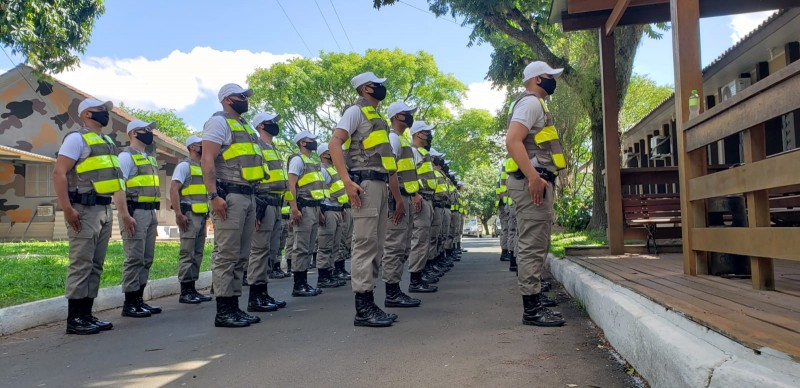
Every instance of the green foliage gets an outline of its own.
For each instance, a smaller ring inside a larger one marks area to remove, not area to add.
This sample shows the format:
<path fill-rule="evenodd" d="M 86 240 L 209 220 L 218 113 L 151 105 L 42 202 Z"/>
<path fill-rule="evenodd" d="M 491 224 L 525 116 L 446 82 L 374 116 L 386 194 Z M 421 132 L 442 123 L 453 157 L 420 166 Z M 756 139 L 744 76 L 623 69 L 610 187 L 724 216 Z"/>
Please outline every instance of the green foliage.
<path fill-rule="evenodd" d="M 579 193 L 573 195 L 559 196 L 556 200 L 554 205 L 555 219 L 556 224 L 572 232 L 585 230 L 591 219 L 591 211 L 592 199 L 590 193 Z"/>
<path fill-rule="evenodd" d="M 69 249 L 68 242 L 38 242 L 4 243 L 0 244 L 0 308 L 23 303 L 64 295 L 66 273 L 69 262 L 68 255 Z M 150 273 L 150 279 L 159 279 L 176 275 L 178 267 L 179 243 L 173 242 L 157 242 L 155 250 L 156 254 Z M 113 241 L 109 243 L 100 286 L 104 288 L 120 285 L 124 255 L 121 241 Z M 214 244 L 206 244 L 201 271 L 210 271 L 210 255 Z"/>
<path fill-rule="evenodd" d="M 384 113 L 389 104 L 396 101 L 404 101 L 419 108 L 414 119 L 424 120 L 434 125 L 450 121 L 452 117 L 449 107 L 459 107 L 467 88 L 451 74 L 442 73 L 438 68 L 432 55 L 424 52 L 413 54 L 397 50 L 369 50 L 363 55 L 355 53 L 321 53 L 318 59 L 299 58 L 260 69 L 249 75 L 247 81 L 255 93 L 251 101 L 251 112 L 268 111 L 280 114 L 282 119 L 281 139 L 290 139 L 303 128 L 322 135 L 322 141 L 326 141 L 332 132 L 345 109 L 358 98 L 350 83 L 351 77 L 370 70 L 380 77 L 386 77 L 387 97 L 380 107 Z"/>
<path fill-rule="evenodd" d="M 463 112 L 453 121 L 437 126 L 434 131 L 434 139 L 433 148 L 446 154 L 446 159 L 451 160 L 450 169 L 455 172 L 459 177 L 463 177 L 467 172 L 479 166 L 486 166 L 491 165 L 493 160 L 497 160 L 502 157 L 504 150 L 501 137 L 504 127 L 488 111 L 480 109 L 470 109 Z"/>
<path fill-rule="evenodd" d="M 127 112 L 138 119 L 148 122 L 157 122 L 159 131 L 182 143 L 191 135 L 187 125 L 183 119 L 176 114 L 176 110 L 172 109 L 161 109 L 157 111 L 128 107 L 123 103 L 118 107 Z"/>
<path fill-rule="evenodd" d="M 27 63 L 31 64 L 37 71 L 58 73 L 77 64 L 79 60 L 76 54 L 84 52 L 90 40 L 90 35 L 96 19 L 104 13 L 103 0 L 74 0 L 54 1 L 32 0 L 5 0 L 0 3 L 0 45 L 11 48 L 12 53 L 23 55 Z"/>
<path fill-rule="evenodd" d="M 673 94 L 674 90 L 671 86 L 665 86 L 657 85 L 652 79 L 645 75 L 634 74 L 631 78 L 628 89 L 628 95 L 620 112 L 620 130 L 623 132 L 627 131 Z"/>
<path fill-rule="evenodd" d="M 559 258 L 563 258 L 567 247 L 578 245 L 591 246 L 607 246 L 607 240 L 603 232 L 597 231 L 582 231 L 580 232 L 576 232 L 554 233 L 551 237 L 550 248 L 550 252 Z"/>
<path fill-rule="evenodd" d="M 469 215 L 478 217 L 485 228 L 486 224 L 496 213 L 496 209 L 494 205 L 495 197 L 495 190 L 497 179 L 497 171 L 487 164 L 482 164 L 468 170 L 462 179 L 465 185 L 465 189 L 461 193 L 462 198 L 465 200 L 467 209 Z M 489 234 L 489 230 L 485 230 L 485 234 Z"/>

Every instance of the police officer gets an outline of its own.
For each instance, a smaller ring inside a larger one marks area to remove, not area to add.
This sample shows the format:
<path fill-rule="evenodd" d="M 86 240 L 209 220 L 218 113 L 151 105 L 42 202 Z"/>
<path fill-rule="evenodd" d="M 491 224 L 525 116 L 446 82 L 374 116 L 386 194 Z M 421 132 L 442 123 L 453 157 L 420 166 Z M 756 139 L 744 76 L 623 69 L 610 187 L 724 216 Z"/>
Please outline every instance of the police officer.
<path fill-rule="evenodd" d="M 440 235 L 443 224 L 443 218 L 445 203 L 445 195 L 447 188 L 441 171 L 441 167 L 444 162 L 444 154 L 439 152 L 435 149 L 431 148 L 429 153 L 432 158 L 433 172 L 436 183 L 436 188 L 434 192 L 433 208 L 428 259 L 426 265 L 426 269 L 429 278 L 437 279 L 444 275 L 445 269 L 440 265 L 439 246 Z"/>
<path fill-rule="evenodd" d="M 549 245 L 553 215 L 554 183 L 557 172 L 566 167 L 565 161 L 552 116 L 543 100 L 553 94 L 556 88 L 556 78 L 564 69 L 553 69 L 544 62 L 537 61 L 529 64 L 523 71 L 525 91 L 515 99 L 511 106 L 506 143 L 510 159 L 506 164 L 508 192 L 514 202 L 518 231 L 517 251 L 518 281 L 523 300 L 523 323 L 528 325 L 547 326 L 560 326 L 565 323 L 562 318 L 544 306 L 541 282 L 542 269 Z"/>
<path fill-rule="evenodd" d="M 317 250 L 318 288 L 332 288 L 346 285 L 346 280 L 338 276 L 333 276 L 334 264 L 338 254 L 338 246 L 341 240 L 342 228 L 342 214 L 344 210 L 343 205 L 349 201 L 342 181 L 338 172 L 332 164 L 327 142 L 318 146 L 317 152 L 320 157 L 322 174 L 324 179 L 324 191 L 325 197 L 321 204 L 321 209 L 319 232 L 317 240 L 318 249 Z"/>
<path fill-rule="evenodd" d="M 101 321 L 92 314 L 93 301 L 97 296 L 105 257 L 113 223 L 111 204 L 113 193 L 125 189 L 125 183 L 119 166 L 116 147 L 113 141 L 100 131 L 109 123 L 109 114 L 114 105 L 111 101 L 103 102 L 88 97 L 78 105 L 78 115 L 83 127 L 66 135 L 59 150 L 53 174 L 53 182 L 59 207 L 63 208 L 69 243 L 69 266 L 67 270 L 65 295 L 68 301 L 66 334 L 95 334 L 102 330 L 110 330 L 113 326 L 111 322 Z"/>
<path fill-rule="evenodd" d="M 280 131 L 279 124 L 280 116 L 273 113 L 261 112 L 256 114 L 252 123 L 258 134 L 258 144 L 261 149 L 264 160 L 266 164 L 267 177 L 259 182 L 256 188 L 256 226 L 251 247 L 248 265 L 247 276 L 250 286 L 247 310 L 253 312 L 264 312 L 275 311 L 279 308 L 286 306 L 286 302 L 275 299 L 268 294 L 268 275 L 271 270 L 269 256 L 271 251 L 279 249 L 277 246 L 280 238 L 280 211 L 285 197 L 292 194 L 288 191 L 288 178 L 282 159 L 279 155 L 273 143 L 273 137 L 278 135 Z"/>
<path fill-rule="evenodd" d="M 509 261 L 510 257 L 508 247 L 508 235 L 509 227 L 508 220 L 509 214 L 507 206 L 509 199 L 507 195 L 507 188 L 506 184 L 507 178 L 507 174 L 505 171 L 505 163 L 501 163 L 500 171 L 498 175 L 497 188 L 495 189 L 496 197 L 495 206 L 497 207 L 498 215 L 501 225 L 501 229 L 499 234 L 499 238 L 501 247 L 501 252 L 500 261 Z"/>
<path fill-rule="evenodd" d="M 293 234 L 292 243 L 294 286 L 291 296 L 304 297 L 316 296 L 322 293 L 321 289 L 310 286 L 307 280 L 307 273 L 311 263 L 313 251 L 316 241 L 317 228 L 321 220 L 320 211 L 320 204 L 324 196 L 324 178 L 320 170 L 320 163 L 311 155 L 317 148 L 316 135 L 304 130 L 295 135 L 294 141 L 300 151 L 290 157 L 288 168 L 288 182 L 291 195 L 290 205 L 291 209 L 290 221 L 291 227 L 289 232 Z"/>
<path fill-rule="evenodd" d="M 130 139 L 130 146 L 123 149 L 119 156 L 119 161 L 123 176 L 126 180 L 127 191 L 114 193 L 114 198 L 120 224 L 125 258 L 122 273 L 122 288 L 125 295 L 125 299 L 122 310 L 122 316 L 138 318 L 147 317 L 161 312 L 161 307 L 144 304 L 143 293 L 149 276 L 149 272 L 153 262 L 158 221 L 156 211 L 160 209 L 160 186 L 158 174 L 159 166 L 154 154 L 149 154 L 144 150 L 153 143 L 156 124 L 137 120 L 127 124 L 127 133 Z"/>
<path fill-rule="evenodd" d="M 354 228 L 351 264 L 352 278 L 351 284 L 355 295 L 356 314 L 354 320 L 355 326 L 385 327 L 391 325 L 398 316 L 387 314 L 375 305 L 373 291 L 375 287 L 383 252 L 388 212 L 387 184 L 390 176 L 397 168 L 388 138 L 387 123 L 376 110 L 380 103 L 386 96 L 385 78 L 379 78 L 371 72 L 366 72 L 351 78 L 351 84 L 360 96 L 354 105 L 347 108 L 334 131 L 328 148 L 337 171 L 350 171 L 342 176 L 352 209 Z"/>
<path fill-rule="evenodd" d="M 253 91 L 234 84 L 223 85 L 217 95 L 223 110 L 214 114 L 204 125 L 201 163 L 204 181 L 208 192 L 215 232 L 215 244 L 218 252 L 212 261 L 212 276 L 217 305 L 217 313 L 215 317 L 215 327 L 243 327 L 260 322 L 260 318 L 248 314 L 239 308 L 238 299 L 242 292 L 243 273 L 249 256 L 256 219 L 256 211 L 254 199 L 254 184 L 268 177 L 265 170 L 263 157 L 255 130 L 240 116 L 248 111 L 248 98 L 253 95 Z"/>
<path fill-rule="evenodd" d="M 186 147 L 189 152 L 189 157 L 177 164 L 173 172 L 170 188 L 170 199 L 180 233 L 180 244 L 178 278 L 181 289 L 178 303 L 196 304 L 213 300 L 210 296 L 200 294 L 195 287 L 195 283 L 198 279 L 204 252 L 206 237 L 206 225 L 209 209 L 207 199 L 207 192 L 204 184 L 200 163 L 202 151 L 202 138 L 192 135 L 186 141 Z"/>
<path fill-rule="evenodd" d="M 389 134 L 389 141 L 397 163 L 397 171 L 390 176 L 389 187 L 390 191 L 386 224 L 387 229 L 384 254 L 382 261 L 383 270 L 382 274 L 386 289 L 385 307 L 418 307 L 421 303 L 420 299 L 412 298 L 401 291 L 400 283 L 406 259 L 406 252 L 410 247 L 413 225 L 412 220 L 414 215 L 422 210 L 422 197 L 418 192 L 420 188 L 410 141 L 404 135 L 407 130 L 414 123 L 413 115 L 416 109 L 410 107 L 403 102 L 395 102 L 390 105 L 387 110 L 391 125 L 391 130 Z"/>
<path fill-rule="evenodd" d="M 271 254 L 273 262 L 273 273 L 275 278 L 292 277 L 292 268 L 290 254 L 290 245 L 288 244 L 289 232 L 289 220 L 291 211 L 291 207 L 284 200 L 284 204 L 281 209 L 281 231 L 279 239 L 278 250 Z M 286 258 L 287 264 L 287 271 L 283 272 L 281 268 L 281 257 Z"/>
<path fill-rule="evenodd" d="M 433 138 L 432 133 L 433 127 L 420 120 L 413 123 L 410 130 L 413 145 L 412 149 L 417 178 L 419 183 L 420 209 L 412 214 L 412 222 L 411 243 L 409 259 L 410 284 L 408 289 L 409 293 L 427 293 L 436 292 L 439 288 L 429 283 L 438 282 L 438 278 L 431 276 L 424 271 L 428 258 L 430 242 L 431 226 L 433 222 L 433 202 L 437 181 L 433 171 L 432 158 L 429 151 L 430 145 Z"/>

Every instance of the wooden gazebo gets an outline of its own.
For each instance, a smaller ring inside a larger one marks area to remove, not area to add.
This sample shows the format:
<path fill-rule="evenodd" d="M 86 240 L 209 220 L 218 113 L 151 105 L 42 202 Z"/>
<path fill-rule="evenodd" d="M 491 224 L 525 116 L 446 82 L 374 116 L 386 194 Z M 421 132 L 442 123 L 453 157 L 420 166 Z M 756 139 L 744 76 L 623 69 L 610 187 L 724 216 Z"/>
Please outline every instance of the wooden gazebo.
<path fill-rule="evenodd" d="M 800 7 L 798 0 L 553 0 L 550 22 L 562 24 L 564 31 L 595 29 L 599 35 L 603 100 L 607 202 L 609 220 L 608 237 L 610 254 L 624 254 L 623 207 L 620 168 L 620 148 L 615 60 L 614 31 L 617 26 L 671 21 L 675 83 L 675 112 L 680 199 L 684 273 L 689 275 L 708 274 L 708 251 L 750 256 L 753 288 L 772 290 L 775 286 L 773 259 L 800 260 L 800 227 L 771 227 L 769 195 L 776 190 L 800 192 L 800 174 L 793 168 L 800 164 L 800 152 L 790 151 L 767 157 L 765 147 L 764 123 L 773 118 L 800 109 L 800 98 L 796 96 L 800 87 L 800 61 L 791 64 L 758 82 L 732 98 L 706 111 L 701 97 L 701 114 L 689 121 L 688 99 L 693 88 L 703 97 L 700 52 L 699 18 L 769 10 Z M 746 200 L 748 227 L 708 228 L 706 206 L 708 199 L 742 194 Z M 718 171 L 709 171 L 706 150 L 708 145 L 737 133 L 743 133 L 744 164 L 737 168 Z"/>

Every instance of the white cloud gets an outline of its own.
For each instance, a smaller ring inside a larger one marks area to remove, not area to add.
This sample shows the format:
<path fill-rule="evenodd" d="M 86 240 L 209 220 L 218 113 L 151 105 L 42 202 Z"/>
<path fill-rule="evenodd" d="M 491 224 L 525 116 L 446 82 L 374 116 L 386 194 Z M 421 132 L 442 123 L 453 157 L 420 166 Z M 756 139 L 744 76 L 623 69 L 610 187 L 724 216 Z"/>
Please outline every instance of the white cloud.
<path fill-rule="evenodd" d="M 731 20 L 730 27 L 732 31 L 731 36 L 732 43 L 736 43 L 761 24 L 766 19 L 776 11 L 764 11 L 762 12 L 758 12 L 742 14 L 731 16 Z"/>
<path fill-rule="evenodd" d="M 468 86 L 466 98 L 463 102 L 463 109 L 485 109 L 494 114 L 504 105 L 506 89 L 492 89 L 491 81 L 484 81 L 482 82 L 473 83 Z"/>
<path fill-rule="evenodd" d="M 227 51 L 219 51 L 209 47 L 195 47 L 189 52 L 174 51 L 165 58 L 150 60 L 143 57 L 118 59 L 105 57 L 82 58 L 80 67 L 57 75 L 57 78 L 79 89 L 95 96 L 125 103 L 135 107 L 150 109 L 164 108 L 181 110 L 195 104 L 201 97 L 210 96 L 215 98 L 219 89 L 223 84 L 233 82 L 245 85 L 246 76 L 258 68 L 268 67 L 272 64 L 285 61 L 300 56 L 296 54 L 274 54 L 267 52 L 252 52 L 247 50 Z"/>

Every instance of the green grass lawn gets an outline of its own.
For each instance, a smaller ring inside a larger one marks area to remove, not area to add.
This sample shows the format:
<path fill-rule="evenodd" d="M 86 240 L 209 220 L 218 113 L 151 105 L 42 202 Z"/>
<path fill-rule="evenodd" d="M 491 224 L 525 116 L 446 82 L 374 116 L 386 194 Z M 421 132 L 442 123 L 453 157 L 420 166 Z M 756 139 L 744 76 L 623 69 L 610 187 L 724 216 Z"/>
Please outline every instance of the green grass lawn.
<path fill-rule="evenodd" d="M 64 295 L 66 272 L 69 263 L 68 256 L 68 242 L 42 242 L 0 243 L 0 307 L 4 307 Z M 154 261 L 149 279 L 158 279 L 177 275 L 179 251 L 179 242 L 157 242 Z M 101 288 L 120 285 L 123 261 L 123 250 L 121 241 L 109 242 L 108 250 L 101 279 Z M 214 244 L 207 244 L 201 271 L 208 271 L 210 267 L 210 255 Z"/>
<path fill-rule="evenodd" d="M 559 258 L 563 258 L 565 254 L 565 248 L 574 245 L 597 246 L 603 246 L 607 245 L 606 236 L 601 232 L 591 232 L 583 231 L 581 232 L 567 232 L 555 234 L 552 235 L 551 240 L 550 252 Z"/>

